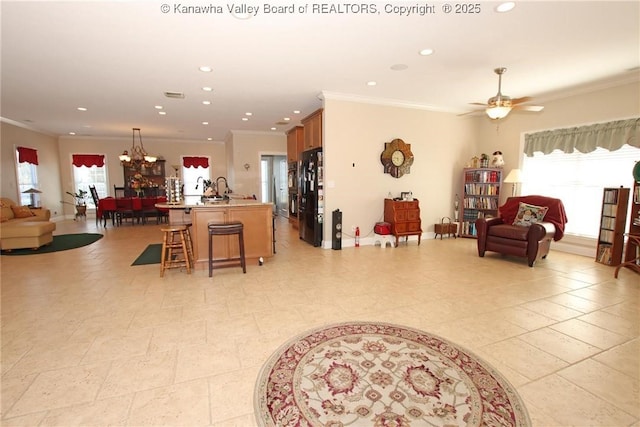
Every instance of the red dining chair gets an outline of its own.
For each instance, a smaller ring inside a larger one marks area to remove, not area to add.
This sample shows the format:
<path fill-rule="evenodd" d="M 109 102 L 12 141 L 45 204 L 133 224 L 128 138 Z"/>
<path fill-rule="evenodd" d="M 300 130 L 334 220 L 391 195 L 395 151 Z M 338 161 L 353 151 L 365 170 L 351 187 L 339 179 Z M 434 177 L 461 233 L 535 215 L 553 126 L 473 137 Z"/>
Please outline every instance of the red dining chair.
<path fill-rule="evenodd" d="M 133 207 L 133 200 L 129 196 L 124 198 L 116 198 L 116 217 L 118 225 L 122 224 L 123 219 L 130 218 L 131 220 L 131 224 L 134 225 L 134 219 L 135 215 Z"/>

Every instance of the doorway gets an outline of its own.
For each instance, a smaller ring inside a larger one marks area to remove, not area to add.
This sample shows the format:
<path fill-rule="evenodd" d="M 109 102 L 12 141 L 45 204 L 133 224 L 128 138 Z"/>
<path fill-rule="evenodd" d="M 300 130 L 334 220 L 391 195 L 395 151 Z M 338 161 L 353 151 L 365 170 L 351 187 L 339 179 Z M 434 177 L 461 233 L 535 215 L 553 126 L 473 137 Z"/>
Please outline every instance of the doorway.
<path fill-rule="evenodd" d="M 263 203 L 273 203 L 275 207 L 275 213 L 280 216 L 289 217 L 288 200 L 288 187 L 287 183 L 288 173 L 288 168 L 286 156 L 282 155 L 261 155 L 261 191 Z"/>

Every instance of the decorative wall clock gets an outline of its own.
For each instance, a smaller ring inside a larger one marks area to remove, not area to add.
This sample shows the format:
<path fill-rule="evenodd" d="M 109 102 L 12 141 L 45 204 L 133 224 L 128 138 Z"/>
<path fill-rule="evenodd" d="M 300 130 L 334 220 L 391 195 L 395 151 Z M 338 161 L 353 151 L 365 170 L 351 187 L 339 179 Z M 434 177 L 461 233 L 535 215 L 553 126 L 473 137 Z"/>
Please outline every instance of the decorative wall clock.
<path fill-rule="evenodd" d="M 414 158 L 410 144 L 406 144 L 402 139 L 395 139 L 390 142 L 385 144 L 385 148 L 380 157 L 381 162 L 384 167 L 384 172 L 389 174 L 395 178 L 399 178 L 405 174 L 409 174 Z"/>

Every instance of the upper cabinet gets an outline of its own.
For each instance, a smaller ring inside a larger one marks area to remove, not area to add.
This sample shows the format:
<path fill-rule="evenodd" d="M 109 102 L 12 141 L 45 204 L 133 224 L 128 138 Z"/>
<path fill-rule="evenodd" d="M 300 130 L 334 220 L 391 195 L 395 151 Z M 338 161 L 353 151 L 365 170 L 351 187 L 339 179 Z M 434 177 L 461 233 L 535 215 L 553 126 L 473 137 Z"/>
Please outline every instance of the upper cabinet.
<path fill-rule="evenodd" d="M 301 152 L 304 151 L 304 128 L 301 126 L 297 126 L 287 131 L 287 155 L 289 163 L 298 161 Z"/>
<path fill-rule="evenodd" d="M 319 109 L 300 121 L 304 127 L 304 151 L 315 148 L 319 148 L 322 147 L 322 117 L 323 109 Z"/>
<path fill-rule="evenodd" d="M 136 175 L 141 174 L 143 183 L 138 183 L 143 186 L 163 188 L 165 187 L 165 160 L 159 159 L 149 167 L 142 166 L 139 170 L 133 167 L 127 167 L 123 166 L 124 178 L 124 186 L 132 188 L 132 183 L 137 180 Z"/>

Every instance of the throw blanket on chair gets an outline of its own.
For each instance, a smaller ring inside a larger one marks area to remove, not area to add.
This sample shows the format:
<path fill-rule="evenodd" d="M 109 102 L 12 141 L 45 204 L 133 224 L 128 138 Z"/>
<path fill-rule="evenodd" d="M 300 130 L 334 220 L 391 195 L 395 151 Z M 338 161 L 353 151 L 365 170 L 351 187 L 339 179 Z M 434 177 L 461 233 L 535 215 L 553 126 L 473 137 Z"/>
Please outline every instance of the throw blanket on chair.
<path fill-rule="evenodd" d="M 545 206 L 549 208 L 543 220 L 554 224 L 556 231 L 554 237 L 554 241 L 558 241 L 563 238 L 565 225 L 568 221 L 562 200 L 544 196 L 530 195 L 531 196 L 509 197 L 503 206 L 499 207 L 499 214 L 505 224 L 512 224 L 518 212 L 520 202 L 526 203 L 538 206 Z"/>

